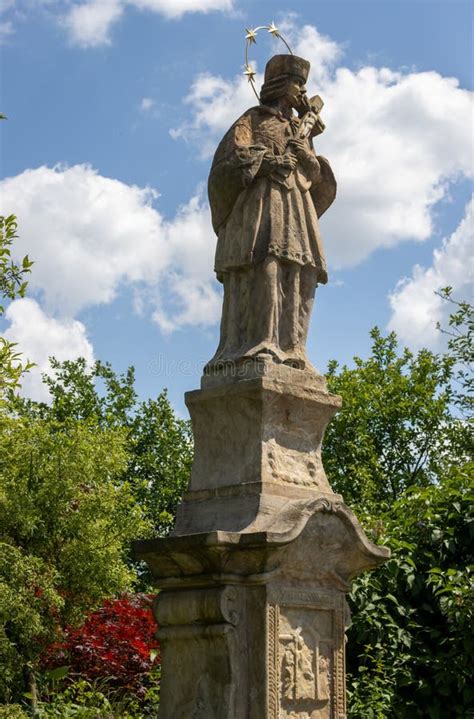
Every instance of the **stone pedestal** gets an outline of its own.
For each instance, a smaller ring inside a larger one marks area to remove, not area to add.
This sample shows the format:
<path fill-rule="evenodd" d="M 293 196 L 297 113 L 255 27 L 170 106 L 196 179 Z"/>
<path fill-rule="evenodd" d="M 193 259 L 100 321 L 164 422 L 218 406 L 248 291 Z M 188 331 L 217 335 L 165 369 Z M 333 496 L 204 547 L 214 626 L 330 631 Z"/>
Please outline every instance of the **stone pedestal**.
<path fill-rule="evenodd" d="M 333 496 L 321 461 L 321 445 L 326 425 L 341 405 L 340 397 L 328 393 L 324 378 L 316 373 L 305 372 L 271 362 L 260 361 L 241 366 L 237 371 L 232 364 L 229 372 L 202 377 L 202 390 L 186 393 L 186 402 L 191 416 L 195 446 L 195 457 L 189 489 L 178 511 L 175 535 L 214 530 L 251 531 L 264 528 L 267 517 L 271 519 L 285 506 L 289 499 L 309 499 L 322 496 Z"/>
<path fill-rule="evenodd" d="M 352 511 L 330 489 L 321 460 L 321 444 L 327 423 L 340 406 L 340 398 L 328 393 L 323 377 L 311 373 L 263 362 L 241 367 L 239 372 L 203 377 L 202 388 L 185 396 L 192 419 L 196 453 L 189 490 L 179 509 L 176 528 L 169 538 L 136 542 L 135 553 L 147 561 L 160 592 L 155 605 L 162 655 L 161 719 L 341 719 L 346 716 L 344 655 L 345 631 L 350 617 L 344 597 L 354 576 L 376 566 L 388 556 L 388 550 L 369 543 Z"/>

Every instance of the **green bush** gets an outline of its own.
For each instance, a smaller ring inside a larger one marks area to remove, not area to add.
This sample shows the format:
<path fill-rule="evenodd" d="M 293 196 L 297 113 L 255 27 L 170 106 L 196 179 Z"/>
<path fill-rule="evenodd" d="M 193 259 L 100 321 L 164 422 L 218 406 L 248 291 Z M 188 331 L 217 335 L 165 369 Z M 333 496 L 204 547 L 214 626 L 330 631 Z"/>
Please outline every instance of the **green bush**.
<path fill-rule="evenodd" d="M 71 420 L 60 423 L 52 420 L 11 418 L 0 419 L 0 442 L 3 451 L 0 455 L 0 666 L 0 702 L 20 701 L 25 691 L 35 693 L 34 684 L 40 656 L 48 644 L 61 638 L 64 625 L 77 623 L 106 597 L 131 587 L 135 574 L 124 561 L 124 545 L 143 532 L 142 514 L 127 483 L 119 481 L 127 463 L 126 434 L 122 429 L 99 428 L 92 422 Z"/>
<path fill-rule="evenodd" d="M 68 717 L 76 719 L 150 719 L 156 717 L 158 706 L 158 673 L 152 686 L 140 700 L 112 689 L 108 685 L 107 681 L 101 680 L 90 682 L 81 679 L 63 688 L 55 684 L 45 696 L 45 701 L 39 702 L 39 718 L 44 719 L 64 719 Z"/>
<path fill-rule="evenodd" d="M 24 712 L 20 705 L 16 704 L 9 704 L 5 705 L 0 705 L 0 719 L 28 719 L 28 715 Z"/>
<path fill-rule="evenodd" d="M 392 558 L 374 572 L 364 574 L 355 581 L 350 598 L 353 620 L 349 635 L 347 656 L 350 715 L 352 719 L 444 719 L 448 701 L 450 718 L 465 719 L 474 709 L 474 689 L 470 680 L 474 653 L 474 581 L 474 512 L 473 463 L 458 469 L 454 468 L 437 484 L 424 488 L 413 488 L 405 492 L 387 513 L 378 518 L 362 517 L 371 539 L 391 547 Z"/>

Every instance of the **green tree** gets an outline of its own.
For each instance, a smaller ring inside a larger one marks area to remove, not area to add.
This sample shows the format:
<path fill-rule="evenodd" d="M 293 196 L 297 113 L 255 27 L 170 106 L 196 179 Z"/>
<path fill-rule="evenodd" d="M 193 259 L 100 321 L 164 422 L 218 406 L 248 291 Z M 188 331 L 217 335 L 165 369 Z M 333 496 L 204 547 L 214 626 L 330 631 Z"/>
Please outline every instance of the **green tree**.
<path fill-rule="evenodd" d="M 375 327 L 370 334 L 373 341 L 371 354 L 367 360 L 355 357 L 353 369 L 333 361 L 329 364 L 327 379 L 330 390 L 343 396 L 343 407 L 328 426 L 323 446 L 323 459 L 329 480 L 334 490 L 342 494 L 348 504 L 377 512 L 394 501 L 409 487 L 426 485 L 433 481 L 445 463 L 448 447 L 442 443 L 452 419 L 451 415 L 453 359 L 448 356 L 438 356 L 424 349 L 415 354 L 406 348 L 399 352 L 396 335 L 392 333 L 385 337 Z"/>
<path fill-rule="evenodd" d="M 462 719 L 474 710 L 474 691 L 471 680 L 474 651 L 472 628 L 474 620 L 474 489 L 472 481 L 474 467 L 472 463 L 460 468 L 452 467 L 442 481 L 426 487 L 410 487 L 381 517 L 362 516 L 370 537 L 375 541 L 390 546 L 392 558 L 375 572 L 364 574 L 355 581 L 350 598 L 353 620 L 349 635 L 347 660 L 351 715 L 355 719 L 402 719 L 415 718 L 443 719 L 447 716 Z"/>
<path fill-rule="evenodd" d="M 50 403 L 39 403 L 28 400 L 18 400 L 17 409 L 24 415 L 51 419 L 62 422 L 69 418 L 80 420 L 93 420 L 102 428 L 122 427 L 126 432 L 128 459 L 121 481 L 128 482 L 145 515 L 154 527 L 155 534 L 167 535 L 173 525 L 177 506 L 189 481 L 193 452 L 190 422 L 177 418 L 164 390 L 154 399 L 139 402 L 134 387 L 134 370 L 132 366 L 122 375 L 117 375 L 109 364 L 98 362 L 92 367 L 88 367 L 84 359 L 72 361 L 59 362 L 53 358 L 51 362 L 51 372 L 43 377 L 50 394 Z"/>
<path fill-rule="evenodd" d="M 438 323 L 438 328 L 447 339 L 447 349 L 446 353 L 453 363 L 452 393 L 453 419 L 450 428 L 450 435 L 449 442 L 454 461 L 460 463 L 470 460 L 474 455 L 474 308 L 468 301 L 457 301 L 452 298 L 452 288 L 446 287 L 438 294 L 444 301 L 449 303 L 453 310 L 449 318 L 448 327 L 442 327 Z"/>
<path fill-rule="evenodd" d="M 368 359 L 355 358 L 353 368 L 330 365 L 328 380 L 330 388 L 343 396 L 343 408 L 329 426 L 324 445 L 324 461 L 332 487 L 354 506 L 372 541 L 391 547 L 392 558 L 374 572 L 364 574 L 355 581 L 349 601 L 353 615 L 347 657 L 350 716 L 362 719 L 444 718 L 449 703 L 449 715 L 461 719 L 474 710 L 474 695 L 469 681 L 474 649 L 471 628 L 474 617 L 473 556 L 474 552 L 472 435 L 468 430 L 473 408 L 468 393 L 472 387 L 472 307 L 466 302 L 456 303 L 448 327 L 448 346 L 444 356 L 422 350 L 416 354 L 398 347 L 395 334 L 383 337 L 377 329 L 372 330 L 373 348 Z"/>
<path fill-rule="evenodd" d="M 177 504 L 188 481 L 192 456 L 190 424 L 176 418 L 164 391 L 154 400 L 139 403 L 134 387 L 134 370 L 130 367 L 124 375 L 117 375 L 108 364 L 98 362 L 90 368 L 83 359 L 61 362 L 51 359 L 51 373 L 43 378 L 50 395 L 50 403 L 37 402 L 16 395 L 10 404 L 11 414 L 0 423 L 0 438 L 4 451 L 0 463 L 0 579 L 0 659 L 7 667 L 4 680 L 0 682 L 0 699 L 7 701 L 18 696 L 26 679 L 35 705 L 35 679 L 39 657 L 44 647 L 55 638 L 66 624 L 77 622 L 102 599 L 136 584 L 136 568 L 128 553 L 131 538 L 169 532 L 173 522 Z"/>
<path fill-rule="evenodd" d="M 459 409 L 462 419 L 472 420 L 474 409 L 474 307 L 467 301 L 457 301 L 452 298 L 453 291 L 451 287 L 445 287 L 437 294 L 444 300 L 453 306 L 453 311 L 449 316 L 448 328 L 443 328 L 438 322 L 438 328 L 448 339 L 447 353 L 454 363 L 455 370 L 453 381 L 454 386 L 453 399 L 455 406 Z"/>
<path fill-rule="evenodd" d="M 93 420 L 78 420 L 74 418 L 59 422 L 53 419 L 3 417 L 0 426 L 0 441 L 3 449 L 0 460 L 0 662 L 5 668 L 0 680 L 0 700 L 9 701 L 21 694 L 26 678 L 35 704 L 35 676 L 39 657 L 45 645 L 59 636 L 62 626 L 81 620 L 87 611 L 99 605 L 102 599 L 131 586 L 135 576 L 125 561 L 125 549 L 131 539 L 145 535 L 148 529 L 128 483 L 122 479 L 127 463 L 126 433 L 122 428 L 102 428 Z"/>
<path fill-rule="evenodd" d="M 0 216 L 0 318 L 5 312 L 3 301 L 7 299 L 11 300 L 25 295 L 27 284 L 25 277 L 30 273 L 33 263 L 26 254 L 20 265 L 13 261 L 11 255 L 13 242 L 17 237 L 17 224 L 15 215 Z M 16 351 L 16 345 L 0 336 L 0 411 L 4 410 L 8 399 L 19 386 L 22 374 L 32 367 L 31 363 L 22 364 L 20 353 Z"/>

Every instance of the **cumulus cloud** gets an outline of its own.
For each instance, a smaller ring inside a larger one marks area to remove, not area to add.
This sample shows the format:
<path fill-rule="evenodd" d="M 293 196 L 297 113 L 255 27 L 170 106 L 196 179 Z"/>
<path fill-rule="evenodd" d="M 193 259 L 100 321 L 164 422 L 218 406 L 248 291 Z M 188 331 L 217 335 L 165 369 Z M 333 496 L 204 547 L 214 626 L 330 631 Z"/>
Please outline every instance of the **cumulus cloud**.
<path fill-rule="evenodd" d="M 59 320 L 48 316 L 33 299 L 24 298 L 13 301 L 6 310 L 6 319 L 10 324 L 4 335 L 6 339 L 17 344 L 24 358 L 36 363 L 35 367 L 25 374 L 22 383 L 22 393 L 39 401 L 46 401 L 48 397 L 47 389 L 42 383 L 41 374 L 49 369 L 49 357 L 53 356 L 62 361 L 84 357 L 88 363 L 92 364 L 94 357 L 93 348 L 87 337 L 85 326 L 79 321 L 71 319 Z"/>
<path fill-rule="evenodd" d="M 69 168 L 59 167 L 30 169 L 0 183 L 3 206 L 15 208 L 21 230 L 21 236 L 15 246 L 19 254 L 28 252 L 35 260 L 34 272 L 31 277 L 30 287 L 41 291 L 48 310 L 73 315 L 88 306 L 113 301 L 120 284 L 139 280 L 150 281 L 167 263 L 169 253 L 163 241 L 162 217 L 151 205 L 157 194 L 150 188 L 138 188 L 100 175 L 87 165 L 79 165 Z"/>
<path fill-rule="evenodd" d="M 71 167 L 43 167 L 28 170 L 0 183 L 3 206 L 15 208 L 21 232 L 14 248 L 19 257 L 27 253 L 36 261 L 29 285 L 31 291 L 38 294 L 47 312 L 54 316 L 71 317 L 88 307 L 112 302 L 122 286 L 129 286 L 135 293 L 136 305 L 149 312 L 165 331 L 189 324 L 211 324 L 218 318 L 219 291 L 212 274 L 212 264 L 215 242 L 208 207 L 199 194 L 179 210 L 171 221 L 166 221 L 153 206 L 158 194 L 151 188 L 141 188 L 104 177 L 86 164 Z"/>
<path fill-rule="evenodd" d="M 215 237 L 212 229 L 209 208 L 200 193 L 179 210 L 172 222 L 167 227 L 167 242 L 173 261 L 165 281 L 162 285 L 167 295 L 165 302 L 162 289 L 160 299 L 153 314 L 153 318 L 165 333 L 180 327 L 190 325 L 211 325 L 219 320 L 221 305 L 221 297 L 219 289 L 212 272 L 215 246 Z"/>
<path fill-rule="evenodd" d="M 228 11 L 232 9 L 232 0 L 88 0 L 84 2 L 74 3 L 62 17 L 61 23 L 67 31 L 71 42 L 77 46 L 85 48 L 111 44 L 111 31 L 114 25 L 120 20 L 127 6 L 143 11 L 148 11 L 160 14 L 170 19 L 178 19 L 188 12 L 197 12 L 206 13 L 212 11 Z"/>
<path fill-rule="evenodd" d="M 147 10 L 161 14 L 169 18 L 180 18 L 186 13 L 190 12 L 195 13 L 206 13 L 214 11 L 228 11 L 232 10 L 233 4 L 233 0 L 125 0 L 128 4 L 132 5 L 141 10 Z"/>
<path fill-rule="evenodd" d="M 185 105 L 190 108 L 190 117 L 185 120 L 177 127 L 171 128 L 170 133 L 174 140 L 181 138 L 186 141 L 195 143 L 198 147 L 201 157 L 205 159 L 212 155 L 221 136 L 233 123 L 241 113 L 255 102 L 256 98 L 247 79 L 242 76 L 236 76 L 230 81 L 219 76 L 215 76 L 209 73 L 202 73 L 197 76 L 184 100 Z M 258 87 L 263 82 L 263 75 L 257 73 L 255 78 Z"/>
<path fill-rule="evenodd" d="M 119 0 L 90 0 L 87 2 L 73 5 L 61 21 L 63 26 L 67 31 L 72 43 L 84 48 L 111 44 L 110 32 L 113 26 L 121 17 L 124 11 L 124 4 Z"/>
<path fill-rule="evenodd" d="M 356 71 L 338 65 L 343 49 L 309 24 L 298 30 L 291 19 L 285 29 L 295 51 L 310 60 L 314 71 L 308 82 L 309 94 L 320 93 L 326 103 L 322 114 L 328 128 L 315 142 L 317 152 L 329 158 L 339 182 L 337 209 L 330 210 L 322 221 L 330 264 L 337 268 L 355 266 L 378 248 L 390 247 L 407 240 L 423 241 L 431 236 L 433 228 L 433 209 L 436 203 L 448 194 L 449 184 L 464 176 L 472 176 L 472 93 L 460 88 L 457 79 L 443 77 L 435 72 L 395 72 L 390 69 L 365 66 Z M 251 91 L 245 78 L 238 76 L 231 79 L 204 73 L 195 79 L 184 102 L 189 108 L 189 117 L 172 130 L 172 136 L 196 143 L 205 155 L 210 155 L 219 139 L 240 113 L 253 104 Z"/>
<path fill-rule="evenodd" d="M 461 300 L 468 298 L 471 293 L 474 279 L 474 271 L 472 254 L 474 233 L 473 221 L 474 201 L 467 204 L 465 216 L 453 234 L 443 242 L 441 248 L 434 251 L 432 265 L 427 268 L 416 265 L 413 269 L 412 276 L 401 280 L 390 297 L 392 313 L 388 328 L 396 332 L 402 341 L 414 348 L 426 347 L 437 349 L 444 339 L 436 327 L 436 323 L 446 326 L 451 307 L 435 293 L 444 287 L 451 286 L 455 292 L 454 296 Z"/>
<path fill-rule="evenodd" d="M 16 342 L 23 355 L 38 365 L 24 379 L 22 393 L 40 400 L 48 398 L 40 374 L 49 368 L 48 357 L 53 356 L 60 360 L 71 359 L 82 356 L 92 363 L 94 353 L 83 323 L 73 318 L 81 311 L 90 307 L 112 302 L 122 287 L 127 286 L 132 290 L 135 310 L 150 317 L 166 334 L 188 325 L 211 325 L 219 319 L 221 301 L 220 290 L 212 272 L 215 238 L 211 225 L 209 209 L 200 191 L 168 221 L 152 206 L 158 195 L 152 188 L 141 188 L 104 177 L 86 164 L 72 167 L 38 168 L 0 182 L 0 192 L 4 208 L 15 208 L 21 230 L 13 248 L 16 260 L 28 253 L 35 263 L 29 282 L 29 291 L 34 298 L 16 300 L 8 306 L 5 317 L 8 329 L 2 334 L 10 341 Z"/>
<path fill-rule="evenodd" d="M 341 59 L 344 53 L 344 47 L 318 31 L 316 27 L 309 25 L 298 27 L 292 17 L 288 16 L 280 25 L 281 31 L 290 42 L 295 54 L 308 59 L 311 63 L 311 79 L 313 84 L 321 85 L 326 83 L 330 80 L 331 72 L 336 63 Z"/>

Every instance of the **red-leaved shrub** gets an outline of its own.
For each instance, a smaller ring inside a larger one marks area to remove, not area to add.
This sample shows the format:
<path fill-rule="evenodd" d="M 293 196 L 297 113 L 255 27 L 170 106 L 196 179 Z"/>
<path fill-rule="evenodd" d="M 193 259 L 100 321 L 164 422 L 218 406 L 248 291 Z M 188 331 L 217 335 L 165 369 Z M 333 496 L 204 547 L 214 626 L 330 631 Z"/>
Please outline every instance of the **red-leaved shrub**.
<path fill-rule="evenodd" d="M 43 667 L 50 669 L 65 665 L 69 666 L 68 677 L 79 677 L 92 681 L 99 679 L 106 680 L 111 687 L 125 690 L 141 695 L 146 689 L 146 678 L 153 667 L 159 663 L 158 643 L 155 637 L 156 627 L 151 608 L 152 597 L 144 594 L 127 594 L 115 599 L 109 599 L 96 611 L 90 614 L 79 628 L 66 628 L 64 641 L 51 645 L 44 656 Z"/>

